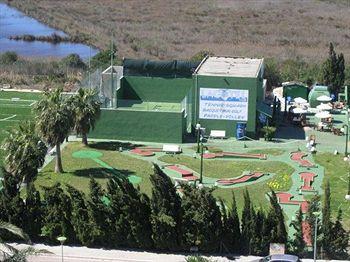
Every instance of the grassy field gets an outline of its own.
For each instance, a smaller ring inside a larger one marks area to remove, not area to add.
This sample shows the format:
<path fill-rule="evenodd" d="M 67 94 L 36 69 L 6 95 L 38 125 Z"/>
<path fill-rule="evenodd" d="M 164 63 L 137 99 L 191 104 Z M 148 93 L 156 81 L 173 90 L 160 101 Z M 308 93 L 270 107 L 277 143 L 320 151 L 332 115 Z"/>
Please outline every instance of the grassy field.
<path fill-rule="evenodd" d="M 35 182 L 35 184 L 40 190 L 40 186 L 51 186 L 57 182 L 63 184 L 68 184 L 86 193 L 89 193 L 89 186 L 90 176 L 94 177 L 95 179 L 105 187 L 109 177 L 112 175 L 107 169 L 102 167 L 91 159 L 78 159 L 72 157 L 73 152 L 81 150 L 95 150 L 100 152 L 104 155 L 98 159 L 101 160 L 114 168 L 115 171 L 124 175 L 136 175 L 141 177 L 142 179 L 140 186 L 141 191 L 151 195 L 151 184 L 149 177 L 153 172 L 152 165 L 148 162 L 130 157 L 116 151 L 115 150 L 116 147 L 111 144 L 101 143 L 91 143 L 90 147 L 85 147 L 79 142 L 74 142 L 69 144 L 63 149 L 62 156 L 63 166 L 65 173 L 61 174 L 55 174 L 54 169 L 55 161 L 51 161 L 40 173 Z"/>
<path fill-rule="evenodd" d="M 330 184 L 331 192 L 331 204 L 332 214 L 335 219 L 339 207 L 343 210 L 343 221 L 346 227 L 350 230 L 350 202 L 345 200 L 344 198 L 347 191 L 347 175 L 350 170 L 350 164 L 345 162 L 343 159 L 343 155 L 334 155 L 330 153 L 321 153 L 315 155 L 315 159 L 316 163 L 322 165 L 325 169 L 325 177 L 324 182 L 329 180 Z"/>
<path fill-rule="evenodd" d="M 33 119 L 32 108 L 35 103 L 40 97 L 40 93 L 25 92 L 9 91 L 0 91 L 0 144 L 6 135 L 6 131 L 17 125 L 22 121 Z M 0 165 L 1 165 L 3 157 L 4 152 L 0 149 Z"/>
<path fill-rule="evenodd" d="M 181 58 L 187 58 L 204 49 L 211 50 L 218 55 L 234 55 L 254 57 L 275 57 L 285 60 L 291 58 L 301 60 L 319 62 L 327 55 L 327 46 L 331 40 L 345 56 L 345 60 L 349 59 L 350 53 L 349 39 L 350 7 L 345 0 L 329 0 L 325 1 L 313 0 L 274 1 L 270 0 L 232 0 L 142 0 L 103 0 L 99 1 L 91 0 L 64 0 L 60 1 L 42 0 L 13 0 L 6 2 L 43 22 L 60 29 L 72 35 L 83 34 L 90 38 L 89 43 L 101 48 L 107 48 L 113 31 L 119 57 L 158 58 L 162 59 Z"/>
<path fill-rule="evenodd" d="M 268 173 L 275 173 L 276 177 L 261 183 L 254 184 L 247 187 L 255 205 L 260 206 L 264 208 L 268 206 L 268 202 L 265 196 L 265 193 L 271 191 L 267 185 L 268 182 L 274 179 L 278 179 L 284 175 L 288 175 L 288 177 L 293 173 L 294 169 L 287 164 L 275 161 L 255 161 L 215 160 L 211 160 L 209 161 L 204 161 L 203 170 L 204 176 L 219 178 L 229 178 L 241 175 L 243 171 L 260 171 Z M 200 172 L 200 160 L 185 156 L 170 156 L 166 155 L 159 159 L 167 163 L 177 164 L 181 164 L 197 172 Z M 232 196 L 232 190 L 235 194 L 239 210 L 242 210 L 243 200 L 243 191 L 245 187 L 230 189 L 225 189 L 219 188 L 214 191 L 214 195 L 223 198 L 226 202 L 231 202 Z M 288 190 L 293 182 L 289 178 L 280 190 Z"/>

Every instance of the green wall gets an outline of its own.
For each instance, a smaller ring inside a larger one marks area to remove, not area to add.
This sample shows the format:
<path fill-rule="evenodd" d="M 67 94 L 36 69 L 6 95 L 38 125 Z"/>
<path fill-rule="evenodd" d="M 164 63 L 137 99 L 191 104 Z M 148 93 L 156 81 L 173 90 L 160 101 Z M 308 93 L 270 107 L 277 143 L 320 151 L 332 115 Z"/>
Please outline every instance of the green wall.
<path fill-rule="evenodd" d="M 144 101 L 161 102 L 181 102 L 188 93 L 192 87 L 192 78 L 172 78 L 150 77 L 130 76 L 121 78 L 121 89 L 118 93 L 118 98 L 121 99 L 140 100 Z"/>
<path fill-rule="evenodd" d="M 178 143 L 182 143 L 186 125 L 186 120 L 184 117 L 183 112 L 162 112 L 140 111 L 117 109 L 102 109 L 100 118 L 97 122 L 94 130 L 90 132 L 89 137 L 93 138 L 112 139 L 138 141 L 163 142 Z"/>
<path fill-rule="evenodd" d="M 200 119 L 196 119 L 199 115 L 199 92 L 200 88 L 207 88 L 230 89 L 243 89 L 249 91 L 248 108 L 247 135 L 254 138 L 256 131 L 256 102 L 262 100 L 262 80 L 257 78 L 247 78 L 231 77 L 211 76 L 207 76 L 199 75 L 194 77 L 194 84 L 198 87 L 195 95 L 196 99 L 194 114 L 194 119 L 193 124 L 195 124 L 198 120 L 205 129 L 206 127 L 206 134 L 209 135 L 211 130 L 226 130 L 226 136 L 231 137 L 236 137 L 236 124 L 243 121 L 222 120 Z"/>
<path fill-rule="evenodd" d="M 286 99 L 289 95 L 292 99 L 299 97 L 303 98 L 307 100 L 308 100 L 308 89 L 306 86 L 298 84 L 291 84 L 293 85 L 288 85 L 283 87 L 283 95 Z"/>

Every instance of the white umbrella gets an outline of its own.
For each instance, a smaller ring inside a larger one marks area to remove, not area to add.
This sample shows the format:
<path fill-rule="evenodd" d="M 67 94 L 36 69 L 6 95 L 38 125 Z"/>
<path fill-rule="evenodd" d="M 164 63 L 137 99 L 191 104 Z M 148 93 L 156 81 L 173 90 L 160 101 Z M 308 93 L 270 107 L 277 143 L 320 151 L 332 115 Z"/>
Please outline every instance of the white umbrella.
<path fill-rule="evenodd" d="M 330 118 L 332 116 L 329 112 L 325 111 L 321 111 L 323 112 L 320 112 L 316 114 L 315 115 L 316 118 L 320 118 L 321 119 L 326 118 Z"/>
<path fill-rule="evenodd" d="M 307 103 L 307 99 L 306 101 L 305 99 L 301 97 L 298 97 L 294 99 L 295 104 L 296 103 L 301 104 Z"/>
<path fill-rule="evenodd" d="M 307 110 L 300 108 L 295 108 L 291 111 L 295 114 L 303 114 L 307 112 Z"/>
<path fill-rule="evenodd" d="M 327 110 L 325 111 L 330 110 L 333 108 L 329 105 L 324 103 L 322 103 L 316 107 L 317 109 L 322 110 Z"/>
<path fill-rule="evenodd" d="M 317 97 L 317 101 L 324 102 L 329 102 L 333 99 L 331 97 L 324 95 Z"/>

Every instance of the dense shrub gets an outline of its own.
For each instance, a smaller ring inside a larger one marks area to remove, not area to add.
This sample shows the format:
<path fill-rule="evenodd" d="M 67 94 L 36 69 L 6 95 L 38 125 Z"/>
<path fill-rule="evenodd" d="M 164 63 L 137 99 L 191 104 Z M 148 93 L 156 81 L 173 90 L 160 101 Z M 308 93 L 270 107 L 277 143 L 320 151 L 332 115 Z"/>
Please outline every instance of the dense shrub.
<path fill-rule="evenodd" d="M 14 52 L 13 52 L 10 51 L 6 52 L 0 55 L 0 64 L 6 65 L 10 65 L 15 63 L 18 59 L 18 55 Z"/>

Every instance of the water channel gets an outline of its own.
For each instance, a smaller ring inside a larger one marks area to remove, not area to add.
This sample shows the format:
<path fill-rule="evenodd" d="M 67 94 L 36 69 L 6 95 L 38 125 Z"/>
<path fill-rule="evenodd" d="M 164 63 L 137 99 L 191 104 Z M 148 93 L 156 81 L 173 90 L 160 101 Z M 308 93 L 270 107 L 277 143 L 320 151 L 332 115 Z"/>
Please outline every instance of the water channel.
<path fill-rule="evenodd" d="M 4 3 L 0 3 L 0 53 L 8 51 L 13 51 L 21 56 L 28 57 L 63 57 L 73 53 L 78 54 L 81 58 L 86 59 L 91 55 L 92 56 L 96 54 L 98 50 L 87 45 L 74 43 L 65 43 L 51 44 L 53 43 L 34 41 L 35 42 L 18 41 L 7 39 L 11 36 L 22 35 L 27 34 L 37 36 L 45 36 L 54 33 L 64 36 L 67 35 L 63 32 L 52 28 L 28 16 L 14 8 L 10 7 Z"/>

